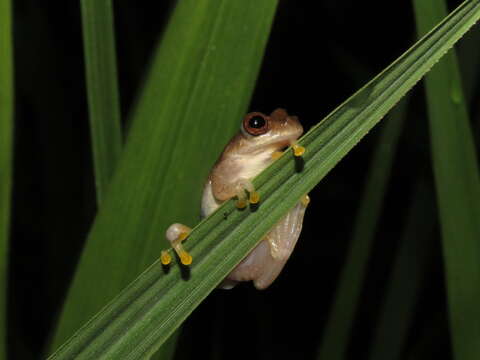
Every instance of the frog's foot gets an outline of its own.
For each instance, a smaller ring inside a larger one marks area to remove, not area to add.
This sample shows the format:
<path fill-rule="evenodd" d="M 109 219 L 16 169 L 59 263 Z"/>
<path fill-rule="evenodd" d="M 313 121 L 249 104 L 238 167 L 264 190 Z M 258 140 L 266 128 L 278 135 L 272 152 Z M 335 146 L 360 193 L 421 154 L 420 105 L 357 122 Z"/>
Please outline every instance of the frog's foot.
<path fill-rule="evenodd" d="M 248 203 L 256 204 L 260 201 L 260 197 L 259 193 L 255 189 L 253 184 L 250 180 L 246 179 L 241 179 L 238 183 L 238 189 L 236 195 L 238 200 L 236 204 L 237 208 L 241 209 L 246 207 Z M 246 193 L 248 191 L 248 199 Z"/>
<path fill-rule="evenodd" d="M 305 152 L 305 147 L 301 146 L 296 143 L 296 141 L 292 141 L 294 142 L 291 142 L 291 146 L 293 150 L 294 156 L 298 157 L 302 156 Z"/>
<path fill-rule="evenodd" d="M 183 247 L 181 243 L 186 239 L 191 231 L 191 228 L 179 223 L 174 223 L 168 228 L 166 232 L 166 236 L 167 240 L 171 243 L 172 247 L 179 257 L 182 264 L 185 265 L 190 265 L 192 262 L 192 257 Z M 164 250 L 161 254 L 161 260 L 162 264 L 167 265 L 171 262 L 171 257 L 168 251 Z"/>

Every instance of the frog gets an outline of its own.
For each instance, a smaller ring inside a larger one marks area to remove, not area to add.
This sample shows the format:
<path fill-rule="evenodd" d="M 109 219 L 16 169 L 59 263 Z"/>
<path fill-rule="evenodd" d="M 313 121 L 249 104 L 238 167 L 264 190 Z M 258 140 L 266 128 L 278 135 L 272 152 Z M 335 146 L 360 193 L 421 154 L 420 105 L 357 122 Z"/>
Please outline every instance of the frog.
<path fill-rule="evenodd" d="M 209 174 L 204 186 L 201 207 L 202 218 L 208 216 L 226 201 L 236 197 L 236 208 L 243 209 L 250 204 L 257 205 L 260 201 L 260 196 L 251 180 L 283 154 L 286 147 L 292 147 L 294 157 L 301 157 L 306 149 L 296 143 L 303 132 L 303 128 L 296 116 L 289 115 L 285 109 L 278 108 L 269 115 L 258 112 L 248 113 L 241 122 L 240 130 L 227 144 Z M 305 194 L 296 205 L 282 218 L 272 228 L 256 246 L 229 274 L 218 286 L 223 289 L 230 289 L 243 281 L 253 281 L 254 286 L 260 290 L 268 288 L 278 276 L 293 251 L 301 232 L 306 208 L 311 199 Z M 166 237 L 183 265 L 191 265 L 192 257 L 184 248 L 182 244 L 192 230 L 188 226 L 175 222 L 166 230 Z M 161 264 L 168 265 L 172 259 L 165 249 L 161 255 Z"/>

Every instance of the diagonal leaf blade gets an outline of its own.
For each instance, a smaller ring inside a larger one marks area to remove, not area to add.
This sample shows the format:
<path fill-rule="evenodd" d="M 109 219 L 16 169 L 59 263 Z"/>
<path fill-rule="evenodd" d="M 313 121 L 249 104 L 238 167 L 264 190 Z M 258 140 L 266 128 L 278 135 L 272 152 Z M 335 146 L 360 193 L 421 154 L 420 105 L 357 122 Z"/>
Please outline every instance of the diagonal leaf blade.
<path fill-rule="evenodd" d="M 8 249 L 11 209 L 11 198 L 13 169 L 12 165 L 13 157 L 13 132 L 14 100 L 13 67 L 12 6 L 10 0 L 0 0 L 0 111 L 0 359 L 7 359 L 7 313 L 6 309 L 7 303 L 7 293 Z"/>
<path fill-rule="evenodd" d="M 480 17 L 480 1 L 466 1 L 405 54 L 306 134 L 300 143 L 307 147 L 302 171 L 297 173 L 295 161 L 291 156 L 283 156 L 258 176 L 254 181 L 264 200 L 256 211 L 237 211 L 233 201 L 229 201 L 194 228 L 187 243 L 194 258 L 188 280 L 183 279 L 180 266 L 172 266 L 166 274 L 159 261 L 154 263 L 53 355 L 50 359 L 77 358 L 88 358 L 94 354 L 98 358 L 118 358 L 133 359 L 145 357 L 155 351 L 206 296 L 211 292 L 226 275 L 255 245 L 262 236 L 298 201 L 301 196 L 313 188 L 328 172 L 442 56 Z"/>
<path fill-rule="evenodd" d="M 480 182 L 478 164 L 467 112 L 455 53 L 453 51 L 444 58 L 425 79 L 430 130 L 432 160 L 436 187 L 439 217 L 441 226 L 451 334 L 454 357 L 462 360 L 478 358 L 480 351 L 480 309 L 478 305 L 480 297 Z M 418 32 L 422 35 L 433 21 L 442 17 L 446 12 L 446 3 L 429 0 L 414 0 Z"/>
<path fill-rule="evenodd" d="M 119 159 L 122 143 L 119 97 L 118 90 L 113 17 L 111 1 L 81 0 L 83 39 L 84 46 L 89 114 L 91 128 L 97 200 L 99 205 Z"/>

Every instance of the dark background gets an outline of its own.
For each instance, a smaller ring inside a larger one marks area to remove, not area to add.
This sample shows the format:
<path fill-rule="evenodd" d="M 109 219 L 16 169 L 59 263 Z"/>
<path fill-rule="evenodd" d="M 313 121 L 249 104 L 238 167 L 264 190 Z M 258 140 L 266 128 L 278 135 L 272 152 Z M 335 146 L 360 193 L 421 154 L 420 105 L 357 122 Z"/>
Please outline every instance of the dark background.
<path fill-rule="evenodd" d="M 10 278 L 10 338 L 12 359 L 37 359 L 53 325 L 86 234 L 95 214 L 95 198 L 89 138 L 79 1 L 54 1 L 16 0 L 14 4 L 15 17 L 16 115 L 14 200 L 12 254 Z M 379 125 L 311 193 L 312 202 L 305 217 L 303 234 L 292 257 L 275 283 L 267 291 L 256 291 L 251 284 L 243 284 L 230 291 L 215 290 L 185 323 L 178 346 L 177 358 L 313 359 L 322 335 L 340 270 L 344 262 L 370 159 L 380 130 Z M 413 11 L 409 1 L 304 1 L 282 0 L 278 9 L 250 110 L 268 112 L 277 107 L 285 107 L 290 113 L 298 115 L 307 130 L 413 44 L 415 37 Z M 366 359 L 389 271 L 404 226 L 407 209 L 413 196 L 414 185 L 421 180 L 428 197 L 433 190 L 422 86 L 417 86 L 411 99 L 409 115 L 400 141 L 368 271 L 349 346 L 349 358 Z M 122 114 L 125 119 L 143 78 L 152 51 L 175 1 L 135 2 L 116 0 L 115 9 Z M 440 246 L 437 226 L 433 226 L 425 285 L 420 294 L 407 348 L 411 348 L 421 341 L 435 341 L 426 351 L 426 358 L 451 358 L 446 316 Z M 425 216 L 435 223 L 435 206 L 433 198 Z M 460 1 L 450 1 L 450 9 Z"/>

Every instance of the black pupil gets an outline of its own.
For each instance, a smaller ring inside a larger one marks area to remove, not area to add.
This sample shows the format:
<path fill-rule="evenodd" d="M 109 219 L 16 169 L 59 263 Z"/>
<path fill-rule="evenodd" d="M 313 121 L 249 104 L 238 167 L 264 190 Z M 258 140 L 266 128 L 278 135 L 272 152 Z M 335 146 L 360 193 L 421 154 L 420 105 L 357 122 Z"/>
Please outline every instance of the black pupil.
<path fill-rule="evenodd" d="M 253 116 L 249 121 L 249 126 L 252 128 L 259 129 L 265 126 L 265 119 L 261 116 Z"/>

